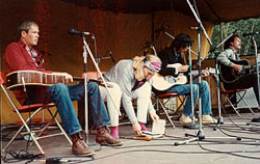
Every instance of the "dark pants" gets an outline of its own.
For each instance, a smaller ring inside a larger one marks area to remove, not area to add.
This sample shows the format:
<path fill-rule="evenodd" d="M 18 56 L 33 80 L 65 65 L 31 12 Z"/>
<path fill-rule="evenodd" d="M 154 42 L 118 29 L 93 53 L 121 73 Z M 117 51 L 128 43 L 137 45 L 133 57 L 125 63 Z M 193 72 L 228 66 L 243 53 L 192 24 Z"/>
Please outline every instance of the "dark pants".
<path fill-rule="evenodd" d="M 252 87 L 253 87 L 254 92 L 256 96 L 259 106 L 260 104 L 259 94 L 257 80 L 257 75 L 255 74 L 248 74 L 250 75 L 245 75 L 240 78 L 240 79 L 233 83 L 227 83 L 229 84 L 225 83 L 224 85 L 225 89 L 229 90 L 232 89 L 246 89 Z"/>

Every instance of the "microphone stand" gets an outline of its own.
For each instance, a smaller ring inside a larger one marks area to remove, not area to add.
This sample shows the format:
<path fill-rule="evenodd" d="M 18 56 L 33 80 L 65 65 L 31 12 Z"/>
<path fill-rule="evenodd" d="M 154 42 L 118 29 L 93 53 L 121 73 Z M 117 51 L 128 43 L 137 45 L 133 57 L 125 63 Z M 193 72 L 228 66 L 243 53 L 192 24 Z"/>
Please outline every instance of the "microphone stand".
<path fill-rule="evenodd" d="M 220 86 L 221 88 L 220 76 L 219 65 L 217 61 L 216 60 L 215 67 L 215 74 L 217 75 L 215 75 L 217 86 L 217 94 L 218 112 L 219 116 L 218 117 L 218 122 L 216 126 L 221 125 L 219 124 L 224 124 L 224 120 L 222 115 L 221 104 L 221 99 Z M 230 34 L 225 38 L 215 47 L 214 46 L 210 52 L 212 53 L 222 45 L 230 38 L 234 35 L 235 32 L 236 34 L 236 30 Z M 216 59 L 216 56 L 215 57 Z"/>
<path fill-rule="evenodd" d="M 260 88 L 259 90 L 260 85 L 259 72 L 259 59 L 258 55 L 257 44 L 255 38 L 255 37 L 253 34 L 251 38 L 254 46 L 255 51 L 256 65 L 257 80 L 258 90 L 258 94 L 260 97 Z M 259 106 L 260 104 L 259 105 L 260 102 L 258 102 Z M 259 101 L 258 99 L 257 101 Z M 258 108 L 259 110 L 259 107 Z"/>
<path fill-rule="evenodd" d="M 88 135 L 88 111 L 86 110 L 88 106 L 87 105 L 87 100 L 88 102 L 86 89 L 87 87 L 87 75 L 85 70 L 87 70 L 87 64 L 84 63 L 88 63 L 87 62 L 87 58 L 85 56 L 89 55 L 93 63 L 95 68 L 99 75 L 105 87 L 108 94 L 108 96 L 110 96 L 112 103 L 116 109 L 116 106 L 112 97 L 109 91 L 107 82 L 106 82 L 100 69 L 90 48 L 85 37 L 85 35 L 83 35 L 83 46 L 84 52 L 83 50 L 84 64 L 85 65 L 84 70 L 84 77 L 85 93 L 85 125 L 85 130 L 87 135 Z M 85 137 L 87 138 L 89 137 Z M 86 81 L 86 84 L 85 83 Z"/>
<path fill-rule="evenodd" d="M 199 76 L 199 85 L 201 82 L 201 40 L 202 32 L 203 32 L 207 39 L 210 45 L 212 46 L 212 43 L 200 19 L 197 14 L 198 14 L 198 11 L 196 12 L 189 0 L 187 0 L 187 2 L 198 24 L 198 27 L 196 28 L 198 35 L 197 34 L 198 42 L 198 63 L 197 61 Z M 201 100 L 201 96 L 199 96 L 199 129 L 196 135 L 188 134 L 186 132 L 185 136 L 192 136 L 193 138 L 188 139 L 184 141 L 176 142 L 173 144 L 176 146 L 180 145 L 187 144 L 194 141 L 200 141 L 205 139 L 206 138 L 204 132 L 202 128 L 202 113 Z M 222 137 L 206 137 L 209 138 L 224 138 Z M 195 6 L 196 8 L 196 2 L 195 0 L 193 1 Z M 226 136 L 225 138 L 227 138 Z"/>
<path fill-rule="evenodd" d="M 187 2 L 189 6 L 195 17 L 199 27 L 195 28 L 198 34 L 197 36 L 198 42 L 198 57 L 197 61 L 198 71 L 198 82 L 200 85 L 201 81 L 201 40 L 202 32 L 206 33 L 206 32 L 195 10 L 189 0 L 187 0 Z M 204 133 L 202 129 L 202 114 L 201 101 L 201 97 L 199 94 L 199 106 L 198 104 L 199 110 L 199 129 L 196 135 L 193 135 L 185 133 L 185 136 L 192 136 L 194 137 L 187 140 L 179 142 L 175 142 L 174 145 L 176 146 L 184 144 L 187 144 L 193 141 L 195 141 L 205 139 L 205 137 Z M 211 45 L 211 42 L 209 38 L 207 37 L 209 42 Z M 191 85 L 191 92 L 192 90 L 192 83 Z M 193 113 L 191 114 L 194 114 L 194 110 L 193 108 Z M 191 58 L 188 60 L 192 60 Z M 207 34 L 205 35 L 207 36 Z M 190 54 L 190 51 L 189 52 Z M 192 96 L 192 93 L 191 94 Z"/>
<path fill-rule="evenodd" d="M 84 35 L 82 35 L 83 43 L 84 43 L 83 46 L 83 65 L 84 69 L 83 67 L 84 84 L 84 104 L 85 120 L 85 132 L 88 137 L 89 131 L 88 126 L 88 89 L 87 85 L 88 81 L 87 72 L 88 71 L 87 68 L 87 63 L 88 51 L 87 49 L 88 45 L 86 40 L 86 36 Z M 88 138 L 87 136 L 86 138 L 86 142 L 88 145 Z"/>
<path fill-rule="evenodd" d="M 194 98 L 193 91 L 194 93 L 192 85 L 193 83 L 192 68 L 192 56 L 191 47 L 189 46 L 188 48 L 189 52 L 188 50 L 189 56 L 189 70 L 190 74 L 189 76 L 190 80 L 189 78 L 190 83 L 189 81 L 190 86 L 190 90 L 191 106 L 192 110 L 190 111 L 192 111 L 191 116 L 192 114 L 192 124 L 190 125 L 190 129 L 196 129 L 197 127 L 196 128 L 194 117 L 193 118 L 195 111 L 194 103 L 194 99 L 193 96 Z"/>
<path fill-rule="evenodd" d="M 175 39 L 175 37 L 165 30 L 162 32 L 167 36 L 173 40 Z"/>

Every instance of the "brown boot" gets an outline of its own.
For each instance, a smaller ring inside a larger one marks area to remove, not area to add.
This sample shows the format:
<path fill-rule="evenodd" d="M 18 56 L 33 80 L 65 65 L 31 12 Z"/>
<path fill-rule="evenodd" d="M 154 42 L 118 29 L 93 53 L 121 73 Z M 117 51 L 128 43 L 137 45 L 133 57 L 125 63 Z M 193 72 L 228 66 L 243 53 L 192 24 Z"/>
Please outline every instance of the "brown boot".
<path fill-rule="evenodd" d="M 83 138 L 80 133 L 76 133 L 76 134 L 71 135 L 71 138 L 73 143 L 72 148 L 72 152 L 74 155 L 81 156 L 93 156 L 95 154 L 94 151 L 91 150 L 88 146 L 83 139 Z"/>
<path fill-rule="evenodd" d="M 120 140 L 113 138 L 110 134 L 107 128 L 105 127 L 101 127 L 97 129 L 96 140 L 96 142 L 102 145 L 113 146 L 122 146 L 123 144 Z"/>

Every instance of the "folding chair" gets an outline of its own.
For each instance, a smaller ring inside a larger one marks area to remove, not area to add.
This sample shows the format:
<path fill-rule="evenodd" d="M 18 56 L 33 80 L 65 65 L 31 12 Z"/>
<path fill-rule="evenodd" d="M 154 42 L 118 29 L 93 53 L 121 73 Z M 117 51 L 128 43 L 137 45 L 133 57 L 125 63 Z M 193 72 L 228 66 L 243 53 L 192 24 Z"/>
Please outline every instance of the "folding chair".
<path fill-rule="evenodd" d="M 246 108 L 248 108 L 251 113 L 254 114 L 254 112 L 248 102 L 246 101 L 245 96 L 248 89 L 229 89 L 231 90 L 225 89 L 225 88 L 223 83 L 221 82 L 220 88 L 222 107 L 225 109 L 226 106 L 229 105 L 235 111 L 238 116 L 241 116 L 239 112 L 237 111 L 240 109 L 244 109 L 245 107 L 239 107 L 235 105 L 242 101 L 246 106 Z M 237 99 L 236 104 L 234 104 L 231 100 L 233 96 L 236 96 Z M 227 103 L 229 104 L 226 105 L 226 103 Z M 232 96 L 230 96 L 231 94 Z M 224 98 L 224 102 L 223 100 Z"/>
<path fill-rule="evenodd" d="M 1 71 L 0 74 L 0 85 L 2 90 L 13 110 L 17 115 L 22 122 L 22 124 L 18 131 L 15 134 L 3 149 L 3 153 L 6 153 L 9 147 L 13 142 L 18 135 L 21 134 L 29 134 L 32 140 L 35 144 L 42 155 L 46 155 L 42 148 L 38 141 L 38 140 L 50 137 L 52 137 L 60 135 L 64 135 L 70 145 L 72 145 L 72 141 L 71 140 L 66 133 L 59 122 L 56 118 L 57 113 L 57 109 L 55 109 L 55 113 L 51 111 L 51 107 L 53 107 L 56 105 L 52 103 L 46 104 L 40 103 L 29 105 L 23 105 L 19 106 L 14 103 L 14 97 L 10 95 L 11 91 L 7 89 L 8 88 L 4 85 L 4 81 Z M 28 124 L 33 118 L 35 115 L 46 108 L 51 117 L 52 118 L 50 122 L 49 122 L 40 130 L 34 131 L 33 128 L 32 130 Z M 54 120 L 60 131 L 59 133 L 44 135 L 43 134 L 50 124 L 52 120 Z M 26 119 L 23 118 L 22 113 L 30 113 L 29 117 Z M 25 133 L 21 132 L 25 127 Z"/>
<path fill-rule="evenodd" d="M 173 128 L 175 128 L 176 127 L 173 121 L 172 122 L 172 117 L 169 113 L 169 111 L 173 111 L 173 110 L 166 106 L 166 102 L 165 102 L 162 100 L 173 98 L 179 98 L 177 99 L 181 102 L 180 106 L 179 104 L 175 111 L 178 111 L 181 107 L 183 104 L 185 100 L 185 98 L 183 99 L 181 99 L 180 95 L 176 93 L 164 93 L 160 94 L 156 94 L 155 96 L 156 100 L 157 110 L 161 109 L 158 107 L 160 106 L 163 111 L 163 112 Z"/>

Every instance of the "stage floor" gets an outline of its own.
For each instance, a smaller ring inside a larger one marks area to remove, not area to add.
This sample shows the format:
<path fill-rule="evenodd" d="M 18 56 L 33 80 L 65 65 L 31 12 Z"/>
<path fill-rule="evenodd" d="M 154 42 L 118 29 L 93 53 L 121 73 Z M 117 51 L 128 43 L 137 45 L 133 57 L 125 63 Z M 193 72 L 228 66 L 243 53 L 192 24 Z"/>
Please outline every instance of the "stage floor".
<path fill-rule="evenodd" d="M 97 152 L 93 159 L 80 157 L 82 158 L 75 157 L 71 153 L 71 148 L 67 141 L 62 136 L 51 139 L 44 139 L 40 141 L 46 154 L 46 158 L 56 157 L 60 157 L 64 160 L 71 160 L 71 163 L 116 164 L 131 164 L 135 163 L 142 164 L 176 164 L 213 164 L 217 163 L 226 164 L 232 164 L 230 163 L 241 164 L 247 163 L 254 164 L 260 164 L 260 123 L 247 125 L 253 117 L 259 117 L 260 113 L 254 115 L 250 114 L 242 114 L 242 118 L 234 115 L 224 117 L 224 124 L 215 130 L 210 126 L 206 126 L 202 129 L 206 138 L 201 141 L 194 141 L 183 145 L 175 146 L 175 142 L 184 141 L 185 133 L 196 134 L 198 130 L 183 129 L 176 121 L 177 126 L 174 130 L 171 126 L 167 126 L 165 137 L 155 139 L 148 141 L 128 139 L 121 139 L 125 144 L 121 147 L 109 147 L 96 145 L 94 141 L 94 136 L 90 135 L 89 146 Z M 130 137 L 132 136 L 131 125 L 125 125 L 120 127 L 120 135 Z M 26 145 L 24 140 L 18 140 L 12 145 L 11 150 L 18 151 L 24 149 Z M 33 144 L 28 150 L 36 155 L 38 152 L 35 146 Z M 235 137 L 229 138 L 225 133 L 243 138 L 240 142 Z M 42 160 L 37 159 L 30 163 L 46 163 Z M 6 144 L 6 141 L 2 141 L 2 146 Z M 25 163 L 26 161 L 14 162 L 17 163 Z"/>

